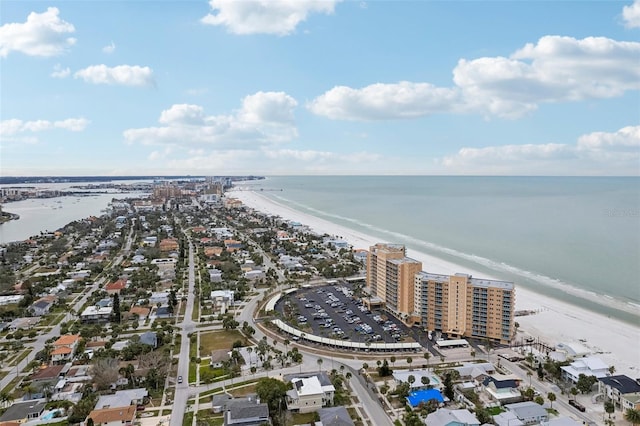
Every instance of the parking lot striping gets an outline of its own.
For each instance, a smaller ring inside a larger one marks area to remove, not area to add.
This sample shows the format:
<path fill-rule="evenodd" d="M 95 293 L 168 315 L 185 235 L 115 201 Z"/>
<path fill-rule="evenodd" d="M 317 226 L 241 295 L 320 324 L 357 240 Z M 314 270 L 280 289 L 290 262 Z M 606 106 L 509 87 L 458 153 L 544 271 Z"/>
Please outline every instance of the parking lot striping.
<path fill-rule="evenodd" d="M 381 312 L 372 312 L 360 301 L 354 300 L 351 285 L 347 284 L 334 284 L 311 288 L 304 288 L 288 294 L 274 304 L 274 308 L 284 315 L 286 310 L 298 323 L 311 328 L 312 334 L 337 340 L 351 341 L 371 346 L 375 343 L 385 344 L 386 348 L 406 346 L 397 344 L 403 340 L 408 339 L 411 330 L 398 320 Z M 408 341 L 406 347 L 420 348 L 419 344 L 409 344 L 416 342 Z"/>

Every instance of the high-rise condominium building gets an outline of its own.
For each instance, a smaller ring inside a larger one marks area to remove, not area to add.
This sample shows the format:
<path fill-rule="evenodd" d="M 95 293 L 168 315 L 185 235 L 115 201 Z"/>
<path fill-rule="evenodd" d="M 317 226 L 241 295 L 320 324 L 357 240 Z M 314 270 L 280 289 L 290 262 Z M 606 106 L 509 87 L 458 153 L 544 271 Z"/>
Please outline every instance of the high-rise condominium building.
<path fill-rule="evenodd" d="M 513 335 L 514 329 L 514 321 L 515 291 L 513 282 L 478 279 L 465 274 L 447 275 L 441 275 L 424 272 L 415 275 L 415 314 L 421 318 L 421 325 L 427 329 L 446 333 L 451 337 L 466 337 L 484 339 L 508 343 Z"/>
<path fill-rule="evenodd" d="M 367 271 L 366 282 L 373 296 L 380 298 L 387 308 L 407 322 L 413 311 L 415 303 L 414 298 L 414 277 L 422 268 L 422 262 L 406 257 L 406 250 L 403 245 L 395 244 L 377 244 L 370 248 L 367 258 Z"/>

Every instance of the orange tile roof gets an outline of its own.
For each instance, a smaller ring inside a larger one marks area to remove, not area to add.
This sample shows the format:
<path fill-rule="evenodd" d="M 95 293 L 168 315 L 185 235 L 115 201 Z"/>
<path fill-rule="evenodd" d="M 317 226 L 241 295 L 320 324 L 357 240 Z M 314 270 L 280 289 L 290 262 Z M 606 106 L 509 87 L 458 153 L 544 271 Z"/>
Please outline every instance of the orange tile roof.
<path fill-rule="evenodd" d="M 64 346 L 71 345 L 75 343 L 80 339 L 80 335 L 63 335 L 52 344 L 55 346 Z"/>
<path fill-rule="evenodd" d="M 126 407 L 121 407 L 100 409 L 91 411 L 87 417 L 93 420 L 94 424 L 98 424 L 114 422 L 124 422 L 128 421 L 131 422 L 134 420 L 136 412 L 136 406 L 131 405 Z"/>
<path fill-rule="evenodd" d="M 59 355 L 70 354 L 72 351 L 72 349 L 68 347 L 63 347 L 65 346 L 54 349 L 51 353 L 51 355 Z"/>
<path fill-rule="evenodd" d="M 117 281 L 106 284 L 105 289 L 106 290 L 120 290 L 125 288 L 126 286 L 126 281 L 121 279 Z"/>

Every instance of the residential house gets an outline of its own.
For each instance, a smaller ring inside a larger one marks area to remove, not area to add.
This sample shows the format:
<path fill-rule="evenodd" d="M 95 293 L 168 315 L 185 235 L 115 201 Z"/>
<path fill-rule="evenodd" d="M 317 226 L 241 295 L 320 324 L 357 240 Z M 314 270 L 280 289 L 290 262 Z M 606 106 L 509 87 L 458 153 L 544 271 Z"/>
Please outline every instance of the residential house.
<path fill-rule="evenodd" d="M 42 316 L 48 314 L 50 310 L 53 305 L 52 301 L 40 299 L 36 301 L 29 307 L 29 311 L 38 316 Z"/>
<path fill-rule="evenodd" d="M 53 343 L 53 349 L 51 353 L 51 359 L 54 364 L 65 363 L 71 360 L 75 351 L 80 340 L 80 335 L 64 335 L 59 338 Z"/>
<path fill-rule="evenodd" d="M 306 413 L 315 411 L 324 406 L 332 404 L 335 388 L 330 383 L 323 386 L 317 376 L 312 376 L 308 377 L 298 377 L 290 379 L 294 389 L 288 390 L 286 396 L 288 409 L 295 412 Z"/>
<path fill-rule="evenodd" d="M 260 269 L 254 269 L 256 270 L 251 270 L 244 273 L 244 277 L 248 280 L 252 281 L 265 278 L 265 276 L 266 276 L 264 271 Z"/>
<path fill-rule="evenodd" d="M 90 276 L 91 272 L 90 270 L 75 270 L 77 271 L 72 271 L 67 273 L 67 276 L 72 279 L 78 280 L 82 279 L 87 278 Z"/>
<path fill-rule="evenodd" d="M 149 298 L 149 304 L 153 306 L 158 304 L 165 305 L 169 303 L 170 293 L 168 292 L 153 292 Z"/>
<path fill-rule="evenodd" d="M 242 242 L 235 240 L 231 239 L 227 239 L 225 240 L 224 241 L 225 249 L 230 252 L 233 252 L 241 249 L 243 245 L 242 246 Z"/>
<path fill-rule="evenodd" d="M 210 296 L 213 306 L 214 313 L 225 314 L 228 310 L 234 303 L 234 299 L 235 295 L 233 290 L 215 290 L 210 292 Z"/>
<path fill-rule="evenodd" d="M 640 384 L 635 380 L 625 375 L 617 375 L 598 378 L 598 387 L 600 392 L 606 395 L 611 400 L 612 400 L 617 408 L 625 410 L 629 408 L 636 408 L 639 402 L 636 394 L 640 394 Z"/>
<path fill-rule="evenodd" d="M 147 307 L 137 306 L 132 306 L 129 312 L 129 315 L 137 315 L 139 319 L 144 320 L 146 320 L 149 315 L 151 310 Z"/>
<path fill-rule="evenodd" d="M 136 415 L 136 405 L 131 405 L 127 407 L 121 407 L 97 409 L 91 411 L 87 417 L 87 420 L 92 419 L 94 425 L 109 426 L 133 426 Z"/>
<path fill-rule="evenodd" d="M 164 253 L 168 253 L 172 251 L 177 251 L 179 248 L 179 243 L 177 239 L 175 238 L 168 238 L 160 241 L 159 246 L 160 252 Z"/>
<path fill-rule="evenodd" d="M 495 366 L 491 363 L 463 363 L 463 365 L 459 367 L 455 367 L 454 370 L 458 371 L 461 380 L 476 380 L 480 379 L 479 382 L 482 382 L 486 377 L 491 375 L 495 373 Z"/>
<path fill-rule="evenodd" d="M 413 376 L 415 380 L 411 385 L 412 389 L 426 387 L 422 382 L 424 376 L 429 380 L 428 387 L 440 387 L 435 385 L 440 383 L 439 378 L 427 369 L 421 370 L 393 370 L 393 376 L 394 380 L 399 384 L 403 382 L 408 382 L 408 377 Z"/>
<path fill-rule="evenodd" d="M 8 325 L 9 331 L 14 332 L 18 330 L 22 330 L 29 329 L 36 325 L 40 321 L 40 317 L 25 317 L 21 318 L 16 318 Z"/>
<path fill-rule="evenodd" d="M 213 257 L 217 257 L 221 255 L 223 251 L 223 247 L 216 246 L 212 246 L 210 247 L 205 247 L 204 250 L 204 255 L 209 258 Z"/>
<path fill-rule="evenodd" d="M 147 389 L 143 388 L 139 388 L 135 389 L 129 389 L 116 391 L 115 394 L 109 395 L 101 395 L 98 400 L 94 408 L 95 410 L 113 408 L 143 405 L 149 396 Z"/>
<path fill-rule="evenodd" d="M 223 278 L 222 277 L 223 273 L 221 270 L 214 268 L 208 270 L 209 275 L 210 279 L 210 282 L 215 283 L 222 282 Z"/>
<path fill-rule="evenodd" d="M 61 373 L 64 368 L 64 365 L 54 365 L 46 367 L 40 369 L 31 375 L 30 378 L 31 382 L 37 387 L 41 387 L 48 383 L 53 384 L 57 382 L 60 377 Z"/>
<path fill-rule="evenodd" d="M 117 280 L 117 281 L 106 284 L 104 288 L 105 290 L 109 295 L 120 294 L 121 291 L 127 287 L 127 280 L 121 279 Z"/>
<path fill-rule="evenodd" d="M 227 403 L 227 410 L 224 416 L 224 426 L 257 426 L 270 425 L 271 421 L 269 417 L 269 411 L 267 403 L 258 403 L 252 398 L 246 398 L 248 399 L 236 400 L 232 400 Z"/>
<path fill-rule="evenodd" d="M 355 426 L 355 425 L 348 412 L 344 406 L 338 406 L 336 407 L 329 407 L 320 409 L 318 413 L 322 426 Z"/>
<path fill-rule="evenodd" d="M 8 408 L 0 417 L 0 422 L 10 422 L 25 423 L 25 422 L 38 419 L 44 411 L 46 403 L 45 402 L 31 401 L 20 403 L 15 403 Z"/>
<path fill-rule="evenodd" d="M 537 424 L 544 421 L 548 421 L 549 418 L 548 413 L 544 407 L 532 401 L 527 401 L 505 405 L 504 408 L 508 411 L 512 412 L 516 417 L 526 425 Z"/>
<path fill-rule="evenodd" d="M 87 323 L 94 322 L 108 322 L 111 318 L 113 307 L 111 306 L 102 307 L 98 306 L 89 306 L 80 314 L 81 322 Z"/>
<path fill-rule="evenodd" d="M 502 405 L 522 401 L 522 396 L 518 388 L 520 383 L 519 380 L 510 378 L 506 379 L 497 379 L 492 376 L 488 376 L 482 382 L 482 389 L 488 394 L 490 398 L 498 402 Z"/>
<path fill-rule="evenodd" d="M 177 259 L 173 258 L 161 258 L 157 259 L 153 259 L 151 262 L 152 265 L 156 265 L 158 268 L 158 275 L 163 278 L 171 278 L 175 276 L 175 267 L 177 263 Z"/>
<path fill-rule="evenodd" d="M 426 422 L 430 426 L 457 426 L 461 425 L 470 426 L 480 426 L 480 422 L 475 415 L 466 409 L 454 409 L 454 410 L 443 408 L 439 408 L 438 410 L 427 415 Z"/>
<path fill-rule="evenodd" d="M 513 412 L 505 411 L 493 416 L 494 423 L 498 426 L 524 426 L 524 424 Z"/>
<path fill-rule="evenodd" d="M 144 333 L 140 334 L 140 338 L 139 343 L 148 345 L 155 349 L 158 347 L 158 338 L 156 333 L 154 332 L 149 331 Z"/>
<path fill-rule="evenodd" d="M 562 379 L 577 384 L 580 374 L 584 374 L 586 376 L 595 376 L 597 379 L 609 375 L 609 366 L 603 362 L 600 358 L 591 356 L 592 357 L 585 357 L 574 360 L 570 365 L 561 367 L 562 372 L 561 375 Z"/>
<path fill-rule="evenodd" d="M 223 362 L 230 359 L 229 351 L 225 349 L 220 349 L 218 350 L 214 350 L 211 352 L 210 365 L 211 368 L 220 368 L 223 366 Z"/>

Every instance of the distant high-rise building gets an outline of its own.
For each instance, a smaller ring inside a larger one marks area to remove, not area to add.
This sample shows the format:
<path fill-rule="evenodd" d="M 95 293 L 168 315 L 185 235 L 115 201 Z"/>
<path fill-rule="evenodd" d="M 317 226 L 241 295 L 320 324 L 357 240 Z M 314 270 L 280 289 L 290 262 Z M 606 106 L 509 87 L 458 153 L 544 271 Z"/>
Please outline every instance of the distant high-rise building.
<path fill-rule="evenodd" d="M 367 270 L 366 283 L 371 290 L 371 294 L 381 299 L 387 309 L 393 312 L 407 322 L 414 309 L 414 277 L 422 268 L 422 262 L 406 257 L 406 249 L 403 245 L 393 244 L 377 244 L 370 248 L 367 258 Z"/>
<path fill-rule="evenodd" d="M 421 325 L 429 330 L 446 333 L 450 337 L 466 337 L 491 340 L 507 343 L 511 340 L 514 330 L 514 323 L 515 291 L 513 282 L 473 278 L 467 274 L 443 275 L 421 272 L 415 276 L 415 305 L 414 312 L 420 319 Z"/>

